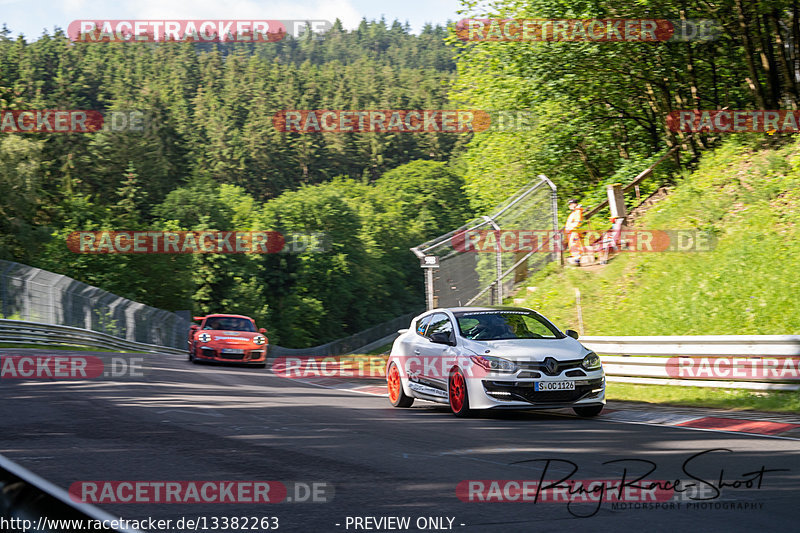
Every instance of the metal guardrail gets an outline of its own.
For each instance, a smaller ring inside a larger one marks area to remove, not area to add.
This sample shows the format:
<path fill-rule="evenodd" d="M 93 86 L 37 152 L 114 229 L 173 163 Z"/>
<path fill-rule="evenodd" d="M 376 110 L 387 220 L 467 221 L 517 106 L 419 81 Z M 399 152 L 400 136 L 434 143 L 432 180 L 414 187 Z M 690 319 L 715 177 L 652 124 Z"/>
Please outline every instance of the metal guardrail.
<path fill-rule="evenodd" d="M 186 354 L 186 350 L 170 347 L 134 342 L 103 333 L 75 327 L 14 320 L 0 319 L 0 343 L 11 344 L 68 345 L 86 346 L 112 350 L 137 351 L 155 353 Z"/>
<path fill-rule="evenodd" d="M 136 529 L 111 527 L 120 523 L 119 519 L 89 504 L 72 502 L 67 492 L 0 455 L 0 531 L 35 531 L 43 533 L 56 533 L 70 531 L 86 530 L 125 533 L 140 533 Z M 95 524 L 103 527 L 95 529 Z"/>
<path fill-rule="evenodd" d="M 14 262 L 0 260 L 0 343 L 48 345 L 69 344 L 116 350 L 179 354 L 186 353 L 191 314 L 187 311 L 173 313 L 132 301 L 65 276 Z M 341 355 L 358 349 L 388 335 L 405 326 L 418 313 L 414 312 L 325 344 L 301 349 L 284 348 L 273 344 L 269 346 L 268 356 L 305 354 L 315 356 Z"/>
<path fill-rule="evenodd" d="M 601 355 L 608 382 L 729 388 L 756 390 L 800 390 L 800 335 L 707 335 L 703 336 L 636 336 L 614 337 L 585 336 L 580 338 L 581 344 Z"/>
<path fill-rule="evenodd" d="M 416 311 L 377 325 L 350 336 L 338 339 L 322 345 L 305 348 L 287 348 L 272 344 L 268 348 L 268 357 L 297 356 L 311 356 L 315 357 L 336 356 L 354 352 L 372 344 L 376 341 L 395 333 L 400 328 L 407 327 L 412 319 L 422 311 Z"/>
<path fill-rule="evenodd" d="M 185 345 L 190 323 L 190 312 L 175 313 L 145 305 L 78 281 L 66 276 L 15 262 L 0 260 L 0 318 L 28 321 L 89 329 L 133 342 L 165 346 L 182 349 Z"/>
<path fill-rule="evenodd" d="M 786 356 L 800 356 L 800 335 L 705 335 L 700 336 L 584 336 L 580 338 L 581 343 L 600 354 L 661 356 L 666 355 L 709 355 L 728 356 L 735 355 L 756 356 L 763 355 Z"/>
<path fill-rule="evenodd" d="M 747 389 L 754 390 L 800 390 L 800 335 L 711 335 L 707 336 L 636 336 L 614 337 L 586 336 L 580 338 L 581 343 L 601 356 L 608 381 L 614 382 Z M 185 354 L 186 350 L 129 341 L 98 332 L 79 328 L 23 321 L 0 319 L 0 343 L 51 345 L 79 345 L 113 350 L 136 351 L 154 353 Z M 269 350 L 269 356 L 304 355 L 339 355 L 332 352 L 348 348 L 346 339 L 307 349 L 287 349 L 271 344 Z M 705 369 L 708 376 L 696 371 L 690 376 L 685 376 L 687 367 Z M 405 324 L 406 316 L 397 318 Z"/>
<path fill-rule="evenodd" d="M 62 345 L 87 346 L 103 349 L 186 355 L 186 349 L 135 342 L 92 330 L 74 327 L 16 320 L 0 319 L 0 343 L 11 344 Z M 332 356 L 341 355 L 358 349 L 397 331 L 398 328 L 407 326 L 409 322 L 419 312 L 414 312 L 391 320 L 350 336 L 321 345 L 307 348 L 291 349 L 272 344 L 268 348 L 268 357 L 295 355 L 318 356 Z"/>

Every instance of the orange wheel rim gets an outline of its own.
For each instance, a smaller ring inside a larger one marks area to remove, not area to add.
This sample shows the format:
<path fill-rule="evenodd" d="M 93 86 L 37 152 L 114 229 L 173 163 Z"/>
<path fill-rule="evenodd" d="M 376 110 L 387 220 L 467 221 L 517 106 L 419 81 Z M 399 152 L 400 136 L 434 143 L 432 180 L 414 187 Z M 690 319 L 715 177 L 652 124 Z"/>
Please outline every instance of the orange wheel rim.
<path fill-rule="evenodd" d="M 396 365 L 392 365 L 389 371 L 387 378 L 388 392 L 390 400 L 393 403 L 397 401 L 400 395 L 400 388 L 401 386 L 399 372 Z"/>

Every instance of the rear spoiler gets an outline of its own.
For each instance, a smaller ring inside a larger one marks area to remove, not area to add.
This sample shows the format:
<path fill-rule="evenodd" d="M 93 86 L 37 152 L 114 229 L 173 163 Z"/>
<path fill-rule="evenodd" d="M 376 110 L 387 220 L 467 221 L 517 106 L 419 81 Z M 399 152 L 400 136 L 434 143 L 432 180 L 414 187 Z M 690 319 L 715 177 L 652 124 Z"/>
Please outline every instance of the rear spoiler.
<path fill-rule="evenodd" d="M 204 316 L 199 317 L 195 316 L 194 318 L 193 316 L 193 320 L 198 322 L 202 322 L 205 318 Z"/>

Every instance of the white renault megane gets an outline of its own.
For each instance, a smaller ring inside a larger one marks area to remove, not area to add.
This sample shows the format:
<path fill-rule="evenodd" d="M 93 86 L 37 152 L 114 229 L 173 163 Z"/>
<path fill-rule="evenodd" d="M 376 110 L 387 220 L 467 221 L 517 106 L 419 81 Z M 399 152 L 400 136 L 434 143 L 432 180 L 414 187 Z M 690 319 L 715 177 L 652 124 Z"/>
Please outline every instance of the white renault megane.
<path fill-rule="evenodd" d="M 473 409 L 548 409 L 570 407 L 580 416 L 597 416 L 605 406 L 605 377 L 599 357 L 578 342 L 576 332 L 569 330 L 563 333 L 542 315 L 530 309 L 511 307 L 459 307 L 431 310 L 414 318 L 408 330 L 400 330 L 400 335 L 395 341 L 387 363 L 386 374 L 390 401 L 394 407 L 410 407 L 416 398 L 442 403 L 448 403 L 456 416 L 467 416 Z"/>

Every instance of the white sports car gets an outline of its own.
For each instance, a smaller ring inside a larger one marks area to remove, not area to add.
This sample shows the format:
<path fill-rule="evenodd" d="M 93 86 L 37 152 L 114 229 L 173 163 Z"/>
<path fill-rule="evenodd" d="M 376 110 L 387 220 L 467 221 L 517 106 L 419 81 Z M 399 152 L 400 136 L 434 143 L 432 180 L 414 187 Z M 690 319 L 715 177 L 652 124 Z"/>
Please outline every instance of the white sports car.
<path fill-rule="evenodd" d="M 598 416 L 605 404 L 605 378 L 600 358 L 577 341 L 578 334 L 571 330 L 562 332 L 542 315 L 530 309 L 510 307 L 461 307 L 431 310 L 414 318 L 409 330 L 400 330 L 400 335 L 395 341 L 385 369 L 390 401 L 394 407 L 410 407 L 416 398 L 442 403 L 448 403 L 456 416 L 467 416 L 473 409 L 548 409 L 570 407 L 580 416 Z"/>

